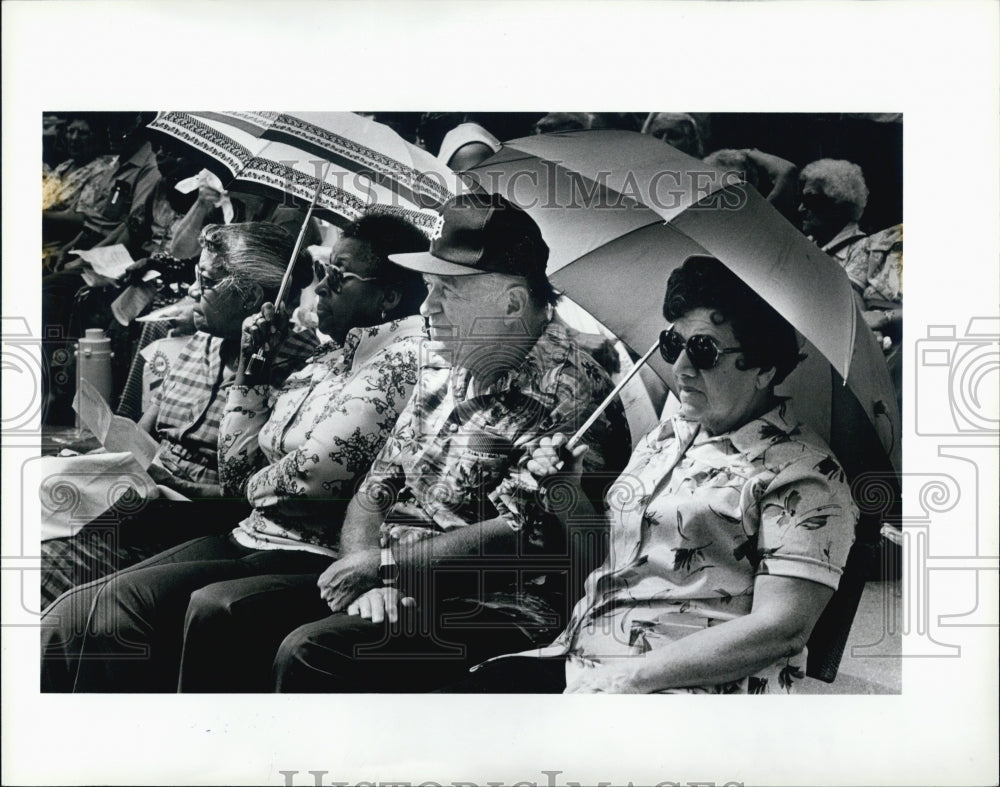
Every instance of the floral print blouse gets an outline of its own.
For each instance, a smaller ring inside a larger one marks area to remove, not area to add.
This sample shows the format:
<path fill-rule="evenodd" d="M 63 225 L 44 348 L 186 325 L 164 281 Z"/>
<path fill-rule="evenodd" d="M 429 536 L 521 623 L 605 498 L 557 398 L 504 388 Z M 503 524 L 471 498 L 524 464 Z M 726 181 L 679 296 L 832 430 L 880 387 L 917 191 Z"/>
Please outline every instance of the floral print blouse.
<path fill-rule="evenodd" d="M 421 318 L 415 316 L 373 327 L 353 329 L 342 346 L 327 344 L 301 370 L 289 376 L 280 390 L 261 386 L 234 386 L 230 391 L 220 427 L 219 460 L 221 481 L 226 494 L 244 494 L 255 509 L 232 534 L 239 543 L 253 549 L 295 548 L 336 556 L 340 524 L 357 480 L 368 470 L 416 384 L 417 359 L 423 335 Z"/>
<path fill-rule="evenodd" d="M 532 655 L 568 655 L 567 678 L 594 661 L 638 655 L 665 646 L 691 632 L 750 613 L 756 576 L 770 574 L 809 580 L 836 589 L 853 540 L 857 514 L 844 473 L 821 439 L 797 421 L 786 401 L 765 415 L 728 434 L 709 436 L 696 424 L 676 417 L 663 423 L 639 443 L 626 470 L 607 495 L 612 547 L 604 564 L 587 578 L 585 596 L 577 603 L 567 628 L 552 645 Z M 671 693 L 760 693 L 790 689 L 805 674 L 805 650 L 755 675 L 726 684 L 667 690 Z"/>
<path fill-rule="evenodd" d="M 902 225 L 897 225 L 873 234 L 862 241 L 851 246 L 849 253 L 843 263 L 846 272 L 855 288 L 866 302 L 875 301 L 900 304 L 902 300 L 902 274 L 903 254 L 902 250 L 903 234 Z"/>

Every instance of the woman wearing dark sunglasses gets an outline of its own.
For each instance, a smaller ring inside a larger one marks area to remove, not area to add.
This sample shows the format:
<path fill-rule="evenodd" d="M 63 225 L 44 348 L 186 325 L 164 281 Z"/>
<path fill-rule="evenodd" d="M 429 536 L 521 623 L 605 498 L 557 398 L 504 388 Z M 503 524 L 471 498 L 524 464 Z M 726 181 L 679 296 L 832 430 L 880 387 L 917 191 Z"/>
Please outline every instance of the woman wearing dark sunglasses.
<path fill-rule="evenodd" d="M 429 240 L 415 227 L 399 217 L 375 213 L 366 215 L 346 227 L 328 262 L 315 267 L 318 327 L 333 339 L 277 389 L 246 373 L 247 360 L 256 347 L 254 336 L 271 336 L 274 310 L 246 322 L 236 380 L 229 393 L 219 431 L 219 473 L 225 495 L 248 500 L 253 511 L 230 533 L 190 541 L 115 576 L 115 583 L 77 588 L 83 599 L 67 594 L 54 605 L 43 626 L 43 691 L 207 691 L 268 690 L 271 661 L 279 643 L 304 607 L 309 621 L 311 606 L 297 603 L 298 598 L 316 599 L 316 576 L 336 558 L 340 523 L 355 486 L 381 448 L 415 385 L 422 321 L 417 312 L 426 292 L 421 276 L 394 266 L 387 255 L 427 250 Z M 79 636 L 91 621 L 107 616 L 122 623 L 116 631 Z M 122 659 L 123 649 L 133 649 L 138 641 L 150 647 L 148 659 Z M 211 270 L 201 271 L 202 292 L 218 290 Z"/>
<path fill-rule="evenodd" d="M 566 455 L 564 435 L 543 439 L 527 466 L 543 486 L 555 481 L 560 505 L 550 505 L 566 526 L 591 520 L 601 508 L 611 528 L 611 549 L 603 565 L 591 574 L 565 631 L 547 649 L 491 662 L 457 691 L 545 691 L 636 693 L 757 693 L 787 691 L 805 674 L 805 645 L 813 626 L 837 587 L 853 538 L 857 513 L 841 468 L 823 441 L 795 419 L 789 403 L 773 391 L 800 360 L 795 332 L 782 317 L 715 258 L 691 257 L 669 277 L 663 312 L 669 326 L 661 335 L 660 352 L 671 366 L 681 407 L 638 443 L 628 466 L 601 504 L 593 505 L 579 488 L 581 447 Z"/>

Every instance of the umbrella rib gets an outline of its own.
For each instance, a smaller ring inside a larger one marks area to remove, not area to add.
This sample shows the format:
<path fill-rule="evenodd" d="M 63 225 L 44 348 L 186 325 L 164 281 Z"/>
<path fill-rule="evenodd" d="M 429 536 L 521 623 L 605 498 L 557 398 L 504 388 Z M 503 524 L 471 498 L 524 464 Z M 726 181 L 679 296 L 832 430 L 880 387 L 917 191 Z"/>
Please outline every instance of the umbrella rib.
<path fill-rule="evenodd" d="M 651 220 L 609 240 L 564 264 L 559 269 L 548 271 L 549 275 L 555 275 L 585 260 L 590 256 L 599 252 L 614 244 L 623 242 L 631 236 L 652 226 L 662 225 L 682 235 L 701 249 L 704 254 L 709 255 L 700 242 L 676 227 L 670 222 L 665 221 L 657 214 L 650 210 Z"/>
<path fill-rule="evenodd" d="M 589 183 L 593 184 L 609 193 L 616 195 L 621 198 L 629 200 L 638 206 L 647 207 L 643 203 L 631 196 L 583 173 L 575 171 L 562 163 L 549 159 L 543 159 L 531 154 L 526 154 L 518 157 L 504 159 L 502 163 L 505 167 L 513 163 L 522 162 L 543 162 L 551 164 L 558 170 L 569 176 L 577 176 L 584 179 Z M 488 164 L 470 168 L 465 172 L 474 174 L 490 172 Z M 504 148 L 508 150 L 513 150 L 519 152 L 516 148 Z M 614 174 L 608 170 L 608 175 Z"/>

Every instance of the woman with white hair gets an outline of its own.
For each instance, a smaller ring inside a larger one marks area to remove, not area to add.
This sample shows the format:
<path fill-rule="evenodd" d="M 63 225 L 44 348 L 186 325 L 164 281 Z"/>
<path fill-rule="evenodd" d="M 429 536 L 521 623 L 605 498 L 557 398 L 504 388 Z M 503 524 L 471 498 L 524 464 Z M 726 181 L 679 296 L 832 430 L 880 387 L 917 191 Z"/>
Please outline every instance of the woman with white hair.
<path fill-rule="evenodd" d="M 862 231 L 858 223 L 866 207 L 869 193 L 861 167 L 847 160 L 820 159 L 807 165 L 800 174 L 801 198 L 799 209 L 802 230 L 843 267 L 852 285 L 862 316 L 887 355 L 887 361 L 896 391 L 898 403 L 902 406 L 901 362 L 898 351 L 902 336 L 902 224 L 869 235 Z"/>
<path fill-rule="evenodd" d="M 853 244 L 865 237 L 858 224 L 866 206 L 869 193 L 861 167 L 849 160 L 821 159 L 808 164 L 802 171 L 799 180 L 801 197 L 798 209 L 802 231 L 826 252 L 843 264 Z"/>
<path fill-rule="evenodd" d="M 73 586 L 100 579 L 189 539 L 215 532 L 215 523 L 246 514 L 246 506 L 237 499 L 225 499 L 220 482 L 218 443 L 228 392 L 235 382 L 243 321 L 276 296 L 294 248 L 294 237 L 277 225 L 256 222 L 206 226 L 200 236 L 202 252 L 196 268 L 197 281 L 191 288 L 195 332 L 184 344 L 138 423 L 160 445 L 155 462 L 146 469 L 153 480 L 191 500 L 141 499 L 138 491 L 117 501 L 100 499 L 106 485 L 93 483 L 87 494 L 98 497 L 96 503 L 111 506 L 80 532 L 42 542 L 41 596 L 44 608 Z M 290 334 L 271 365 L 268 381 L 279 386 L 293 369 L 300 368 L 320 344 L 313 331 Z M 294 303 L 302 286 L 311 279 L 311 269 L 303 257 L 293 271 L 291 299 Z M 200 501 L 195 513 L 190 500 Z"/>

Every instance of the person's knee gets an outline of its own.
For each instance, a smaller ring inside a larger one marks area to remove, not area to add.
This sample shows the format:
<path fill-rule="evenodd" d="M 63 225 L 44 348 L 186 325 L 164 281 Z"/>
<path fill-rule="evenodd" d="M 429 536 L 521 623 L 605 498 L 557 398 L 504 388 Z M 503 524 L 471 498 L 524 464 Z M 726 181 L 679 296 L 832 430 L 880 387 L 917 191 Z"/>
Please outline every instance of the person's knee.
<path fill-rule="evenodd" d="M 72 639 L 74 634 L 82 634 L 86 626 L 86 622 L 92 599 L 86 596 L 77 587 L 64 592 L 44 611 L 40 620 L 40 629 L 43 658 L 48 650 L 60 647 Z"/>
<path fill-rule="evenodd" d="M 382 628 L 360 618 L 336 613 L 324 619 L 300 626 L 285 637 L 277 651 L 272 670 L 276 691 L 311 691 L 312 681 L 308 676 L 322 675 L 329 682 L 349 668 L 357 642 L 372 638 L 373 631 Z"/>
<path fill-rule="evenodd" d="M 135 581 L 125 572 L 76 587 L 65 592 L 45 610 L 41 621 L 42 659 L 64 656 L 78 651 L 86 640 L 100 649 L 119 648 L 125 653 L 142 648 L 135 632 L 142 631 L 146 617 L 147 597 L 142 583 Z"/>
<path fill-rule="evenodd" d="M 311 626 L 305 625 L 294 630 L 284 638 L 276 653 L 272 667 L 273 686 L 276 691 L 297 691 L 296 677 L 304 666 L 308 669 L 309 659 L 307 654 L 312 646 Z"/>
<path fill-rule="evenodd" d="M 110 622 L 120 620 L 122 613 L 131 612 L 143 597 L 142 589 L 123 574 L 112 575 L 69 589 L 59 596 L 45 611 L 42 618 L 43 628 L 53 629 L 72 634 L 82 634 L 85 630 L 106 627 Z"/>
<path fill-rule="evenodd" d="M 209 584 L 191 593 L 187 613 L 188 621 L 196 620 L 201 622 L 226 620 L 233 617 L 235 604 L 239 600 L 239 596 L 231 591 L 226 582 Z"/>
<path fill-rule="evenodd" d="M 275 673 L 283 672 L 284 667 L 301 659 L 304 654 L 312 647 L 314 643 L 311 624 L 306 624 L 294 630 L 283 639 L 274 659 Z"/>

